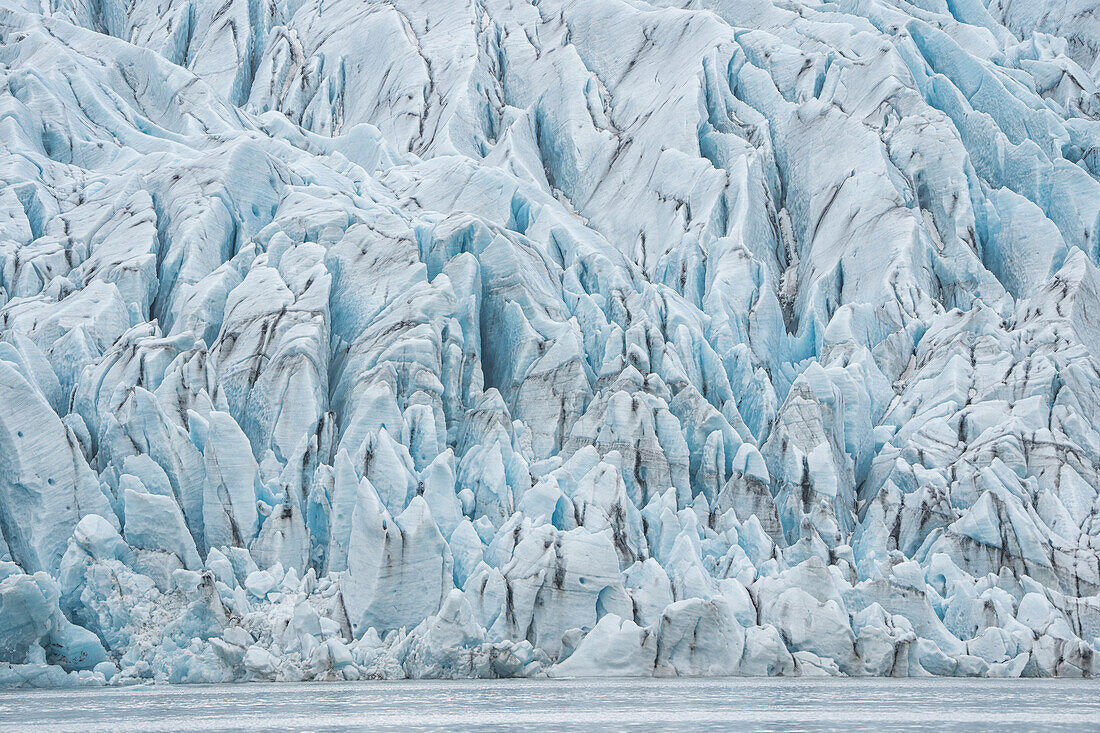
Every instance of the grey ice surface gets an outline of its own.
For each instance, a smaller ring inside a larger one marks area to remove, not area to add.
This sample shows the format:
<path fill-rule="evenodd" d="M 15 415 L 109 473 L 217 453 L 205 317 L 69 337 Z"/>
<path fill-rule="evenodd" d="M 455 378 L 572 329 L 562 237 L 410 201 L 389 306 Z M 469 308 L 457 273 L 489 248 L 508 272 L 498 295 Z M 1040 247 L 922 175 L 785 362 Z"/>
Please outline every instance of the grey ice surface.
<path fill-rule="evenodd" d="M 393 681 L 337 684 L 313 683 L 217 686 L 149 686 L 114 689 L 7 691 L 0 693 L 0 728 L 10 733 L 22 731 L 226 731 L 465 730 L 488 731 L 518 730 L 805 731 L 904 730 L 978 731 L 991 730 L 1100 730 L 1100 700 L 1095 682 L 1075 680 L 726 679 Z"/>

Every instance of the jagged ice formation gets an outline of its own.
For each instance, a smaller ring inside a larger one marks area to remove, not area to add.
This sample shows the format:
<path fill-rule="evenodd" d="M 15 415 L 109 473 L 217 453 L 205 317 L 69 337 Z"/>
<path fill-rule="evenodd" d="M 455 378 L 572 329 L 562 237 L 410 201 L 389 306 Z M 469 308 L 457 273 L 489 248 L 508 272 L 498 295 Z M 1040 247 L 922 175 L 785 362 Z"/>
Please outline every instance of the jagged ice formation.
<path fill-rule="evenodd" d="M 279 679 L 548 675 L 1093 675 L 1100 641 L 1100 11 L 1092 0 L 469 0 L 0 0 L 0 683 L 41 685 Z"/>

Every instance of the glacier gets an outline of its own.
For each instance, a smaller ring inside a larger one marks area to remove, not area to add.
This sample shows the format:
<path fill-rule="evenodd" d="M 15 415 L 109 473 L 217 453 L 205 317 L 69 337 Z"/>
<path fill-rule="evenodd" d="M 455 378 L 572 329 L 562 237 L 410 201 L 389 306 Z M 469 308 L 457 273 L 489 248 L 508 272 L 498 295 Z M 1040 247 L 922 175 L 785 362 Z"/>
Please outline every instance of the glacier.
<path fill-rule="evenodd" d="M 1095 676 L 1100 662 L 1100 8 L 1082 0 L 0 0 L 0 684 L 38 686 L 279 680 L 547 676 L 832 675 Z"/>

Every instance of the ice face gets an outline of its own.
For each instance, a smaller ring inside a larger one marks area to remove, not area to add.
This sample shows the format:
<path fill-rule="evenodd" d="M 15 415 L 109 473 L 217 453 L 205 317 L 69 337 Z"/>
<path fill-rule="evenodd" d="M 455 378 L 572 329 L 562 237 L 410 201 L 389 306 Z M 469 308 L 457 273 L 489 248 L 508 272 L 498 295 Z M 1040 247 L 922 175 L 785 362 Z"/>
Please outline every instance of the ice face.
<path fill-rule="evenodd" d="M 1100 325 L 1100 32 L 1089 2 L 796 2 L 544 0 L 540 3 L 346 0 L 114 3 L 0 0 L 0 682 L 51 685 L 527 675 L 1094 675 L 1100 662 Z"/>

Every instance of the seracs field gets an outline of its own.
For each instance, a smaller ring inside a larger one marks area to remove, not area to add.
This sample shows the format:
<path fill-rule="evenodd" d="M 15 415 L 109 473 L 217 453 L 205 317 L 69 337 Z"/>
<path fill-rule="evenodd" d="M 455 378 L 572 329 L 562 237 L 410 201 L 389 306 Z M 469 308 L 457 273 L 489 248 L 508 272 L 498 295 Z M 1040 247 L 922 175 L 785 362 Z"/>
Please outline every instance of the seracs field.
<path fill-rule="evenodd" d="M 0 0 L 0 558 L 0 683 L 29 685 L 539 675 L 1090 675 L 1100 670 L 1100 10 L 1092 0 L 707 0 L 665 5 L 656 0 L 133 0 Z"/>

